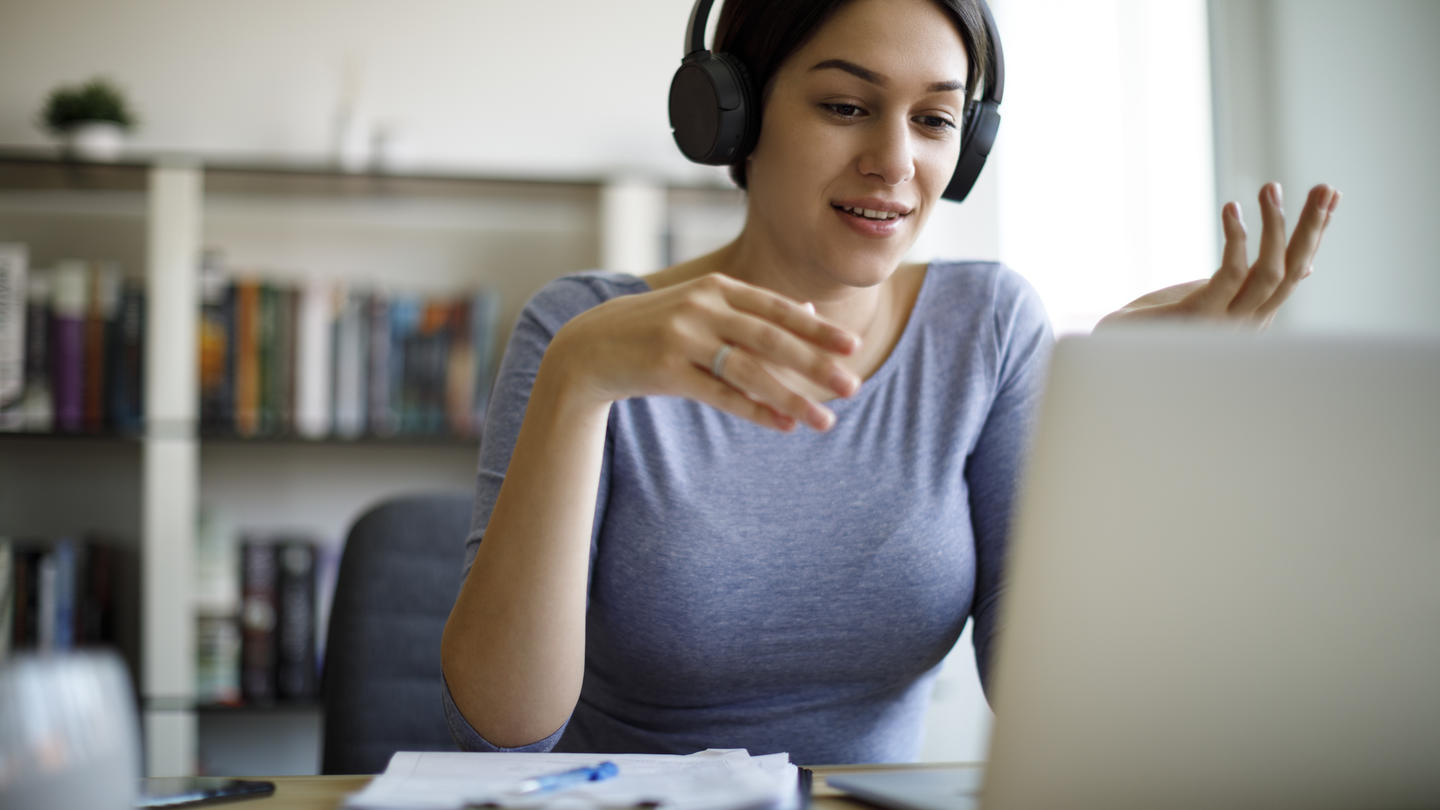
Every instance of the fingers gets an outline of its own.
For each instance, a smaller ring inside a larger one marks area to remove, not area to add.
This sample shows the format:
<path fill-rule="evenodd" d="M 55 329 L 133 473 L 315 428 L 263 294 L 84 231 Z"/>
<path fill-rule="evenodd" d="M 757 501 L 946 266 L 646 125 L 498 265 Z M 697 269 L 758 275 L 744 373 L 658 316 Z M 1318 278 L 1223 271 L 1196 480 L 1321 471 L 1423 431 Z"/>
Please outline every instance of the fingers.
<path fill-rule="evenodd" d="M 1285 253 L 1285 273 L 1282 281 L 1272 292 L 1269 298 L 1256 309 L 1256 316 L 1267 322 L 1287 299 L 1297 284 L 1308 276 L 1326 226 L 1338 200 L 1338 192 L 1325 185 L 1318 185 L 1310 191 L 1307 201 Z"/>
<path fill-rule="evenodd" d="M 859 340 L 855 335 L 817 316 L 811 304 L 800 304 L 767 290 L 736 282 L 725 287 L 726 299 L 736 311 L 721 316 L 718 335 L 725 341 L 743 346 L 757 359 L 781 369 L 793 369 L 816 384 L 841 396 L 849 396 L 860 386 L 860 379 L 840 365 L 838 355 L 849 354 L 858 348 Z"/>
<path fill-rule="evenodd" d="M 1285 278 L 1285 253 L 1286 229 L 1279 183 L 1270 183 L 1263 187 L 1259 195 L 1259 201 L 1262 218 L 1262 230 L 1259 255 L 1241 288 L 1232 300 L 1228 308 L 1229 314 L 1243 316 L 1252 314 L 1269 299 Z"/>
<path fill-rule="evenodd" d="M 834 414 L 809 393 L 811 384 L 847 397 L 860 387 L 860 380 L 839 362 L 840 356 L 857 350 L 859 338 L 816 315 L 812 305 L 798 303 L 772 291 L 716 274 L 700 279 L 687 303 L 686 327 L 679 331 L 685 342 L 684 354 L 692 368 L 708 377 L 699 393 L 687 389 L 682 393 L 766 426 L 787 430 L 802 422 L 821 432 L 834 424 Z M 712 380 L 731 391 L 721 401 Z M 715 353 L 720 346 L 732 347 L 722 356 Z M 794 379 L 791 372 L 805 377 L 805 381 Z"/>
<path fill-rule="evenodd" d="M 1231 302 L 1242 287 L 1248 274 L 1247 236 L 1239 204 L 1231 201 L 1222 208 L 1222 225 L 1225 241 L 1221 265 L 1206 285 L 1197 291 L 1191 302 L 1199 312 L 1221 315 L 1227 312 Z"/>
<path fill-rule="evenodd" d="M 737 389 L 706 371 L 692 369 L 687 381 L 695 399 L 723 411 L 765 427 L 787 432 L 795 429 L 796 421 L 793 417 L 783 414 L 764 404 L 746 396 Z"/>
<path fill-rule="evenodd" d="M 828 430 L 834 423 L 834 414 L 829 409 L 785 385 L 768 368 L 746 349 L 736 348 L 728 354 L 718 379 L 747 397 L 794 421 L 803 422 L 818 431 Z"/>
<path fill-rule="evenodd" d="M 743 313 L 736 313 L 723 317 L 718 329 L 723 340 L 743 346 L 752 355 L 777 367 L 792 369 L 802 374 L 816 384 L 841 396 L 849 396 L 860 386 L 860 380 L 839 363 L 836 354 L 821 350 L 768 321 Z"/>
<path fill-rule="evenodd" d="M 849 355 L 859 348 L 860 340 L 856 335 L 817 316 L 812 305 L 798 303 L 771 291 L 730 279 L 723 289 L 726 300 L 735 308 L 776 324 L 814 344 L 830 351 Z"/>

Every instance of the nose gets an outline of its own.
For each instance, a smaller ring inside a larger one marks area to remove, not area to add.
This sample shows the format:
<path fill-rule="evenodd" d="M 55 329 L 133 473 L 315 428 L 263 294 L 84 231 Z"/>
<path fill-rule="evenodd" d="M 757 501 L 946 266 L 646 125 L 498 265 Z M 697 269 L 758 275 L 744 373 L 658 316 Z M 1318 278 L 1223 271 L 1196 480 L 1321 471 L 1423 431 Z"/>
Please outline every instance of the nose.
<path fill-rule="evenodd" d="M 869 133 L 858 163 L 858 169 L 864 175 L 880 178 L 887 185 L 898 185 L 911 179 L 915 173 L 915 156 L 908 119 L 877 121 Z"/>

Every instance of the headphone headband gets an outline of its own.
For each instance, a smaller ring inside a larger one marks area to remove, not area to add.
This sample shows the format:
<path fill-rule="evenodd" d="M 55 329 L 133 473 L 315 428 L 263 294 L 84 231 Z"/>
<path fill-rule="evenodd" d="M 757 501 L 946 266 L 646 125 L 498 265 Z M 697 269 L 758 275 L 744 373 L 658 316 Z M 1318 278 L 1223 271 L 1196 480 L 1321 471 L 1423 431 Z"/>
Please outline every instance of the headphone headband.
<path fill-rule="evenodd" d="M 704 37 L 713 0 L 695 0 L 685 34 L 686 53 L 672 80 L 669 98 L 670 123 L 677 145 L 689 160 L 708 165 L 727 165 L 736 163 L 749 153 L 759 132 L 759 106 L 744 65 L 729 53 L 712 53 L 705 48 Z M 962 128 L 961 149 L 954 172 L 942 196 L 955 201 L 963 200 L 973 187 L 995 141 L 1000 120 L 999 107 L 1004 92 L 1004 66 L 1003 51 L 994 19 L 985 0 L 977 0 L 990 43 L 982 95 L 969 106 Z"/>
<path fill-rule="evenodd" d="M 685 37 L 686 49 L 684 55 L 686 58 L 692 54 L 706 50 L 704 40 L 705 31 L 708 21 L 708 15 L 714 0 L 697 0 L 692 10 L 687 27 Z"/>

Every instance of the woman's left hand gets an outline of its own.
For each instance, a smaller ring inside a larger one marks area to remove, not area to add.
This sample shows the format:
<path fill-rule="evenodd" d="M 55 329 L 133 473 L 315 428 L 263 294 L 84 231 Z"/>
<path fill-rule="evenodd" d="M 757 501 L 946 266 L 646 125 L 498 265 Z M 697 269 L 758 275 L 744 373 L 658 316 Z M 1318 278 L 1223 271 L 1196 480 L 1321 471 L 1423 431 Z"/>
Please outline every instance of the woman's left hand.
<path fill-rule="evenodd" d="M 1325 229 L 1342 195 L 1326 184 L 1312 187 L 1297 226 L 1287 245 L 1280 184 L 1271 182 L 1260 190 L 1259 201 L 1263 224 L 1258 260 L 1248 265 L 1246 234 L 1238 203 L 1230 202 L 1222 210 L 1225 244 L 1222 264 L 1211 278 L 1179 284 L 1150 293 L 1102 319 L 1098 327 L 1168 318 L 1234 321 L 1265 327 L 1299 282 L 1311 274 L 1313 260 Z"/>

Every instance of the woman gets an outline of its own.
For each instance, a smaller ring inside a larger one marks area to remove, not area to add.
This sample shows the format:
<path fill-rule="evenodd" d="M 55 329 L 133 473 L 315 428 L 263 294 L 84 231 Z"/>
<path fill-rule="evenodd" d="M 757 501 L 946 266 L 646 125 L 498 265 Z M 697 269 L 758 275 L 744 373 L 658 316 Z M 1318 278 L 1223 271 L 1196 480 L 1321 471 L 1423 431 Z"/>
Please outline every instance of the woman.
<path fill-rule="evenodd" d="M 734 242 L 710 254 L 645 277 L 591 272 L 553 282 L 530 302 L 515 328 L 495 389 L 482 447 L 469 571 L 447 625 L 442 648 L 447 710 L 458 741 L 472 749 L 688 752 L 711 746 L 787 752 L 805 764 L 914 759 L 934 671 L 972 616 L 980 671 L 985 674 L 1016 472 L 1051 338 L 1042 308 L 1030 287 L 1006 268 L 986 263 L 901 263 L 955 168 L 968 87 L 977 87 L 986 38 L 974 0 L 840 0 L 786 3 L 730 0 L 719 21 L 716 45 L 747 63 L 763 104 L 758 140 L 733 173 L 748 188 L 746 225 Z M 1265 223 L 1259 262 L 1248 268 L 1237 205 L 1225 207 L 1226 261 L 1212 279 L 1152 294 L 1110 317 L 1115 320 L 1181 315 L 1265 320 L 1306 272 L 1338 194 L 1323 185 L 1312 192 L 1287 250 L 1277 188 L 1260 193 Z"/>

